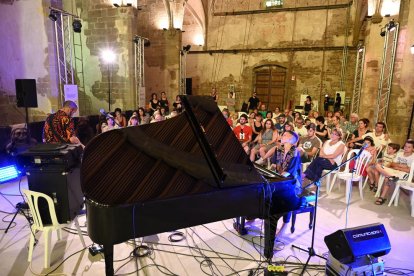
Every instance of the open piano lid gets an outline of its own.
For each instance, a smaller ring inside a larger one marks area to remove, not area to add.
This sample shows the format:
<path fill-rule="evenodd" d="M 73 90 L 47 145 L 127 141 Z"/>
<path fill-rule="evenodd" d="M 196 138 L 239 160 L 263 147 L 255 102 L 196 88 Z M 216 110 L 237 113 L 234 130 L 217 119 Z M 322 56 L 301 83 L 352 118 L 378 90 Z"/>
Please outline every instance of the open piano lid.
<path fill-rule="evenodd" d="M 181 96 L 182 101 L 185 111 L 178 116 L 161 122 L 134 127 L 112 130 L 99 135 L 92 140 L 85 149 L 81 171 L 82 190 L 88 199 L 101 204 L 110 205 L 126 204 L 156 200 L 208 192 L 229 187 L 257 184 L 267 182 L 256 170 L 241 146 L 216 104 L 211 97 L 203 96 Z"/>

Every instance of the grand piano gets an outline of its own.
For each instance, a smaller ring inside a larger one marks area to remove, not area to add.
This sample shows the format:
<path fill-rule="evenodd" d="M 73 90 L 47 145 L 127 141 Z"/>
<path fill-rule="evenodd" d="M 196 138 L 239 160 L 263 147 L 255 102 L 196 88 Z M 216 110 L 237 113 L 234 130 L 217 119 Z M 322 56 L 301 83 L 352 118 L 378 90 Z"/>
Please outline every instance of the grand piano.
<path fill-rule="evenodd" d="M 247 156 L 212 98 L 200 96 L 182 96 L 184 112 L 178 116 L 162 122 L 114 130 L 102 134 L 94 138 L 85 148 L 81 169 L 81 184 L 87 210 L 87 223 L 88 233 L 93 242 L 103 245 L 105 258 L 106 275 L 114 275 L 113 263 L 114 245 L 135 238 L 227 219 L 245 216 L 265 219 L 265 245 L 264 254 L 267 259 L 272 259 L 277 220 L 286 213 L 299 208 L 303 201 L 295 194 L 295 180 L 270 173 L 263 174 L 257 170 Z M 243 225 L 236 225 L 237 230 L 242 231 Z"/>

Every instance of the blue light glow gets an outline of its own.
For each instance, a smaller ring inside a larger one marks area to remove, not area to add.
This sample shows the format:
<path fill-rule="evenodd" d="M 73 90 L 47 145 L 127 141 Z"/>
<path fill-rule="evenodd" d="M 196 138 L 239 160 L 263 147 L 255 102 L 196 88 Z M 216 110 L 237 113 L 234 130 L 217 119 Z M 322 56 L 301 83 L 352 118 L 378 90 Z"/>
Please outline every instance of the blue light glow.
<path fill-rule="evenodd" d="M 0 183 L 3 182 L 16 178 L 19 176 L 19 173 L 15 166 L 16 165 L 8 165 L 10 166 L 2 167 L 0 169 Z"/>

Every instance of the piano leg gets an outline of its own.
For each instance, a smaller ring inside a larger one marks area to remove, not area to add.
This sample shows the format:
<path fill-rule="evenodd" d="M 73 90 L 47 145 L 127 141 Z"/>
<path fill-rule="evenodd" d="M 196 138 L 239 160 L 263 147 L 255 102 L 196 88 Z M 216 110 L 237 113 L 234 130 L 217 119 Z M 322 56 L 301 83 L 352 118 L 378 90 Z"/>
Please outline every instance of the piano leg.
<path fill-rule="evenodd" d="M 278 220 L 281 216 L 277 216 L 273 215 L 274 216 L 271 216 L 267 219 L 265 219 L 265 224 L 264 228 L 265 232 L 264 251 L 264 256 L 269 260 L 271 260 L 273 256 L 273 250 L 276 232 L 277 224 Z"/>
<path fill-rule="evenodd" d="M 105 266 L 106 276 L 112 276 L 114 275 L 113 260 L 113 247 L 115 247 L 111 244 L 109 245 L 105 245 L 103 246 L 104 250 L 105 262 Z"/>

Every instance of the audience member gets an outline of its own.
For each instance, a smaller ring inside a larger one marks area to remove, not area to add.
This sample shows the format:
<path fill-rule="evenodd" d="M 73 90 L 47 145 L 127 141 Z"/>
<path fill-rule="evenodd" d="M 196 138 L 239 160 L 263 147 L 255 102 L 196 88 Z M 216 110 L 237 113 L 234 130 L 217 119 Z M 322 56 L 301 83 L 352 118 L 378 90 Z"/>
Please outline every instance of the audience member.
<path fill-rule="evenodd" d="M 377 145 L 377 147 L 381 146 L 381 151 L 385 148 L 387 144 L 391 142 L 388 134 L 387 133 L 386 124 L 383 122 L 377 122 L 374 129 L 373 133 L 367 133 L 362 136 L 364 138 L 368 136 L 372 137 L 373 140 L 376 147 Z"/>
<path fill-rule="evenodd" d="M 25 124 L 20 124 L 12 127 L 10 141 L 6 146 L 5 149 L 7 154 L 13 157 L 17 156 L 19 153 L 23 152 L 32 146 L 38 143 L 37 142 L 34 138 L 31 138 L 30 134 Z"/>
<path fill-rule="evenodd" d="M 252 140 L 252 129 L 250 126 L 246 125 L 247 121 L 247 115 L 243 114 L 242 114 L 239 119 L 240 124 L 233 129 L 233 131 L 241 143 L 243 148 L 247 154 L 249 151 L 249 145 Z"/>
<path fill-rule="evenodd" d="M 313 160 L 317 154 L 322 144 L 321 140 L 315 135 L 316 128 L 315 124 L 311 123 L 307 128 L 307 136 L 300 137 L 300 140 L 298 149 L 300 153 L 301 159 L 303 163 L 309 162 Z"/>
<path fill-rule="evenodd" d="M 280 114 L 278 118 L 278 122 L 275 126 L 275 127 L 278 131 L 280 135 L 281 134 L 285 131 L 286 118 L 285 114 L 281 113 L 283 114 Z"/>
<path fill-rule="evenodd" d="M 114 119 L 115 117 L 115 122 L 121 127 L 125 127 L 127 126 L 127 122 L 126 117 L 122 114 L 122 110 L 119 108 L 115 108 L 115 112 L 114 112 L 115 114 Z"/>
<path fill-rule="evenodd" d="M 222 110 L 222 113 L 227 122 L 232 129 L 233 126 L 233 122 L 230 116 L 229 110 L 225 108 L 225 109 Z"/>
<path fill-rule="evenodd" d="M 213 87 L 211 91 L 211 96 L 216 103 L 218 103 L 218 98 L 219 98 L 218 96 L 216 87 Z"/>
<path fill-rule="evenodd" d="M 343 124 L 343 128 L 347 133 L 352 134 L 358 127 L 358 123 L 359 119 L 358 114 L 354 113 L 352 113 L 351 112 L 349 121 L 344 122 Z"/>
<path fill-rule="evenodd" d="M 262 130 L 253 142 L 257 143 L 252 149 L 250 155 L 250 159 L 253 163 L 254 162 L 256 158 L 256 154 L 259 153 L 261 158 L 263 158 L 268 151 L 273 147 L 275 146 L 278 139 L 278 132 L 274 129 L 274 125 L 272 120 L 271 119 L 267 119 L 264 124 L 264 128 Z"/>
<path fill-rule="evenodd" d="M 325 121 L 323 116 L 318 116 L 316 119 L 316 134 L 319 139 L 323 142 L 325 142 L 329 137 L 327 128 L 324 123 L 324 121 Z"/>
<path fill-rule="evenodd" d="M 139 115 L 138 119 L 139 121 L 139 125 L 147 124 L 150 123 L 150 116 L 146 113 L 144 108 L 140 107 L 138 110 L 138 115 Z"/>
<path fill-rule="evenodd" d="M 358 128 L 354 131 L 352 135 L 351 140 L 348 141 L 347 146 L 348 148 L 352 148 L 356 149 L 361 148 L 362 145 L 363 135 L 371 132 L 368 128 L 369 124 L 369 120 L 365 118 L 363 118 L 358 121 Z"/>
<path fill-rule="evenodd" d="M 400 145 L 395 143 L 389 143 L 385 152 L 382 159 L 378 159 L 376 164 L 371 166 L 368 166 L 367 169 L 368 178 L 370 190 L 377 191 L 377 188 L 380 175 L 378 169 L 377 171 L 377 166 L 389 168 L 391 164 L 394 160 L 400 148 Z"/>
<path fill-rule="evenodd" d="M 182 108 L 183 109 L 180 96 L 178 95 L 177 95 L 175 100 L 173 104 L 173 106 L 179 114 L 180 113 L 181 113 Z"/>
<path fill-rule="evenodd" d="M 342 135 L 342 131 L 339 129 L 333 129 L 331 135 L 331 139 L 325 142 L 320 150 L 319 156 L 314 159 L 310 164 L 304 173 L 304 177 L 311 181 L 315 181 L 319 180 L 322 174 L 323 170 L 330 170 L 334 169 L 341 163 L 341 159 L 343 155 L 345 148 L 345 144 L 341 141 Z"/>
<path fill-rule="evenodd" d="M 249 103 L 249 107 L 248 108 L 249 112 L 253 111 L 253 110 L 258 108 L 260 104 L 260 101 L 258 97 L 257 99 L 257 94 L 255 91 L 252 96 L 252 97 L 249 98 L 248 103 Z"/>
<path fill-rule="evenodd" d="M 157 110 L 160 105 L 160 103 L 158 99 L 158 97 L 156 93 L 152 93 L 151 98 L 149 102 L 149 108 L 151 117 L 156 110 Z"/>
<path fill-rule="evenodd" d="M 139 125 L 138 116 L 134 115 L 132 115 L 129 120 L 128 122 L 128 126 L 137 126 Z"/>
<path fill-rule="evenodd" d="M 168 115 L 169 113 L 169 102 L 166 96 L 166 93 L 165 92 L 161 92 L 161 99 L 159 101 L 159 106 L 165 109 L 165 114 Z"/>
<path fill-rule="evenodd" d="M 304 125 L 303 123 L 303 119 L 304 118 L 300 117 L 296 119 L 296 124 L 294 129 L 297 134 L 302 137 L 307 135 L 308 134 L 307 129 Z"/>
<path fill-rule="evenodd" d="M 402 152 L 398 152 L 394 160 L 390 165 L 389 168 L 379 165 L 375 166 L 379 173 L 385 177 L 384 184 L 381 193 L 380 197 L 376 200 L 375 204 L 380 205 L 384 204 L 387 199 L 387 195 L 391 185 L 396 184 L 394 183 L 400 179 L 411 181 L 413 180 L 408 178 L 408 174 L 410 170 L 411 165 L 414 161 L 414 140 L 407 140 L 405 144 Z"/>
<path fill-rule="evenodd" d="M 252 129 L 252 141 L 255 141 L 257 136 L 258 136 L 263 129 L 263 122 L 261 113 L 257 113 L 259 114 L 255 114 L 255 120 L 254 120 L 252 125 L 250 125 Z"/>
<path fill-rule="evenodd" d="M 313 103 L 311 97 L 312 96 L 307 96 L 304 103 L 304 114 L 307 115 L 309 114 L 313 107 Z"/>

